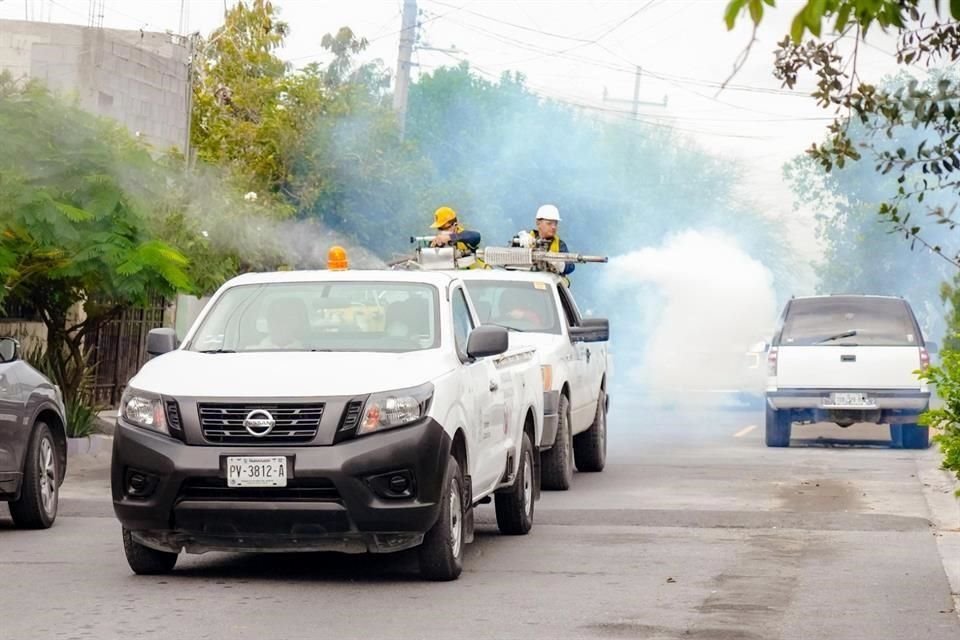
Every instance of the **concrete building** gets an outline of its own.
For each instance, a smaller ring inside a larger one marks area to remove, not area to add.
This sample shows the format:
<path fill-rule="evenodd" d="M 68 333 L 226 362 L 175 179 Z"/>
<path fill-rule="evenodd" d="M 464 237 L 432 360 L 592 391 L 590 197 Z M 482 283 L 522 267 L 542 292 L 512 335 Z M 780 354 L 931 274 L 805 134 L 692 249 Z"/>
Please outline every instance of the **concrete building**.
<path fill-rule="evenodd" d="M 16 78 L 26 77 L 43 81 L 53 92 L 76 97 L 83 108 L 97 114 L 115 119 L 156 149 L 165 150 L 174 146 L 183 151 L 188 140 L 189 86 L 188 80 L 189 44 L 185 37 L 170 34 L 97 28 L 29 21 L 0 20 L 0 70 L 7 70 Z"/>

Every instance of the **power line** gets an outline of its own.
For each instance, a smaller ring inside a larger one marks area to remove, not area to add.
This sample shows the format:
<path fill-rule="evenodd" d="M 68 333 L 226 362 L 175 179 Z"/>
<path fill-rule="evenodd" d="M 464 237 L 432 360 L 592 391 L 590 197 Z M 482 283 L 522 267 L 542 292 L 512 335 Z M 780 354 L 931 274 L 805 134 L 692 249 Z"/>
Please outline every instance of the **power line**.
<path fill-rule="evenodd" d="M 470 14 L 486 20 L 514 28 L 555 38 L 587 43 L 591 41 L 588 39 L 551 32 L 540 29 L 533 28 L 488 16 L 481 13 L 470 10 L 463 9 L 462 12 Z M 453 7 L 455 6 L 439 0 L 428 0 L 434 4 L 446 7 Z"/>
<path fill-rule="evenodd" d="M 419 27 L 436 20 L 444 18 L 461 10 L 474 0 L 470 0 L 462 6 L 455 8 L 443 14 L 434 15 L 422 21 L 417 21 L 414 25 L 385 33 L 381 35 L 368 40 L 368 44 L 372 44 L 385 38 L 397 35 L 402 34 L 406 31 L 415 30 Z M 324 55 L 328 52 L 325 50 L 287 59 L 290 62 Z"/>
<path fill-rule="evenodd" d="M 699 129 L 692 129 L 677 127 L 662 123 L 633 118 L 632 112 L 619 109 L 607 108 L 578 101 L 578 98 L 558 96 L 534 85 L 526 84 L 524 86 L 535 96 L 561 104 L 585 110 L 608 114 L 614 118 L 626 122 L 636 122 L 644 125 L 677 132 L 737 139 L 772 140 L 777 138 L 770 136 L 753 136 L 741 134 L 724 133 Z M 471 68 L 498 82 L 500 76 L 472 63 Z"/>
<path fill-rule="evenodd" d="M 498 34 L 481 27 L 456 20 L 448 20 L 452 23 L 477 33 L 483 34 L 497 41 L 527 50 L 548 55 L 554 55 L 589 65 L 614 71 L 634 75 L 636 65 L 631 62 L 629 67 L 604 61 L 578 56 L 566 55 L 562 52 L 543 48 L 537 45 Z M 720 82 L 672 75 L 654 71 L 644 66 L 644 72 L 652 77 L 672 84 L 681 83 L 696 84 L 702 86 L 715 88 L 721 86 Z M 755 87 L 743 85 L 727 85 L 731 90 L 797 97 L 809 98 L 809 94 L 789 90 Z M 520 60 L 515 60 L 504 63 L 492 63 L 498 67 L 508 67 L 542 58 L 542 55 Z M 700 97 L 724 104 L 722 101 L 702 94 L 694 93 Z M 626 59 L 612 52 L 603 45 L 597 44 L 602 48 L 622 60 Z"/>

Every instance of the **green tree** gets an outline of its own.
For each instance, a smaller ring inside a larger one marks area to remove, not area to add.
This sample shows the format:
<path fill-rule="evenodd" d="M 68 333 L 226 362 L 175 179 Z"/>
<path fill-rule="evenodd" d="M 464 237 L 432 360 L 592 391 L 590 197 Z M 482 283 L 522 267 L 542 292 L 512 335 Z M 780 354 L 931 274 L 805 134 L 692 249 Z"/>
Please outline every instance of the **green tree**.
<path fill-rule="evenodd" d="M 930 368 L 921 374 L 922 378 L 935 385 L 944 401 L 942 408 L 929 411 L 921 417 L 920 424 L 927 425 L 941 431 L 934 436 L 934 441 L 938 443 L 943 454 L 943 468 L 952 471 L 960 480 L 960 351 L 948 351 L 943 354 L 941 365 Z M 960 497 L 960 489 L 956 493 Z"/>
<path fill-rule="evenodd" d="M 47 357 L 54 377 L 69 402 L 83 392 L 83 379 L 88 370 L 84 340 L 125 307 L 145 302 L 153 295 L 169 296 L 178 291 L 190 291 L 194 288 L 186 272 L 188 261 L 180 251 L 155 237 L 150 210 L 141 207 L 123 190 L 120 168 L 129 168 L 149 160 L 148 154 L 124 129 L 57 100 L 35 84 L 21 89 L 7 77 L 0 77 L 0 138 L 4 139 L 5 153 L 0 156 L 0 262 L 3 266 L 4 287 L 0 291 L 0 301 L 12 300 L 29 305 L 38 312 L 48 331 Z M 83 318 L 72 314 L 82 304 Z"/>
<path fill-rule="evenodd" d="M 878 28 L 898 34 L 896 51 L 891 52 L 905 70 L 932 66 L 943 60 L 952 64 L 960 60 L 960 2 L 951 0 L 945 12 L 943 2 L 935 0 L 933 15 L 923 11 L 921 0 L 808 0 L 794 17 L 789 35 L 778 44 L 773 73 L 786 86 L 793 89 L 802 70 L 809 69 L 817 76 L 817 87 L 812 96 L 822 108 L 835 110 L 837 115 L 824 142 L 812 145 L 808 153 L 828 171 L 860 160 L 873 167 L 878 175 L 895 175 L 899 188 L 877 206 L 882 219 L 915 244 L 922 244 L 960 268 L 960 252 L 944 252 L 942 246 L 922 234 L 923 228 L 910 213 L 933 195 L 945 195 L 952 205 L 926 204 L 927 212 L 952 227 L 960 182 L 960 110 L 955 106 L 960 87 L 956 77 L 940 75 L 934 83 L 925 85 L 915 80 L 885 88 L 862 77 L 857 68 L 858 46 L 850 54 L 842 54 L 837 46 L 843 36 L 853 35 L 859 44 Z M 765 6 L 774 7 L 774 0 L 729 0 L 725 16 L 728 29 L 732 29 L 740 15 L 748 12 L 756 30 L 763 20 Z M 922 129 L 927 135 L 915 145 L 887 143 L 905 128 Z M 856 140 L 850 134 L 853 121 L 862 125 Z M 824 32 L 832 24 L 833 34 Z"/>
<path fill-rule="evenodd" d="M 196 45 L 197 56 L 191 137 L 199 159 L 228 169 L 242 188 L 282 202 L 297 201 L 288 187 L 290 159 L 301 152 L 302 132 L 312 124 L 325 101 L 321 78 L 315 73 L 296 73 L 275 54 L 289 33 L 289 26 L 278 18 L 278 9 L 268 0 L 239 1 L 226 13 L 223 25 Z"/>
<path fill-rule="evenodd" d="M 335 34 L 325 34 L 322 43 L 333 59 L 325 68 L 313 63 L 304 72 L 320 78 L 326 92 L 326 100 L 322 109 L 305 129 L 299 149 L 290 167 L 290 188 L 296 199 L 300 218 L 317 221 L 347 237 L 380 256 L 388 257 L 409 247 L 407 240 L 430 205 L 424 196 L 433 180 L 433 169 L 415 144 L 401 140 L 396 116 L 384 91 L 390 80 L 379 61 L 356 65 L 355 58 L 367 45 L 348 28 L 342 28 Z"/>

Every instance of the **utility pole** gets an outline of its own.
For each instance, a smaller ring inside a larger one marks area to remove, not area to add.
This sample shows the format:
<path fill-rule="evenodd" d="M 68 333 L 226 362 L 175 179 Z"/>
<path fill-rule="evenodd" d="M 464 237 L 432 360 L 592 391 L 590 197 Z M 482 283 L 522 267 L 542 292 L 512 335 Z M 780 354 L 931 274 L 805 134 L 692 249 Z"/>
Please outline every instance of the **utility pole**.
<path fill-rule="evenodd" d="M 185 173 L 190 173 L 192 160 L 191 155 L 192 113 L 193 103 L 194 81 L 196 70 L 197 57 L 196 48 L 196 41 L 199 35 L 198 33 L 194 33 L 187 36 L 188 54 L 187 59 L 186 106 L 186 130 L 184 143 Z"/>
<path fill-rule="evenodd" d="M 667 98 L 665 94 L 663 100 L 659 102 L 642 101 L 639 99 L 642 74 L 642 68 L 638 65 L 635 70 L 635 77 L 633 99 L 629 100 L 609 98 L 605 88 L 603 98 L 604 102 L 621 103 L 630 103 L 633 119 L 638 119 L 640 105 L 666 107 L 667 105 Z"/>
<path fill-rule="evenodd" d="M 393 105 L 398 117 L 401 140 L 404 136 L 409 86 L 413 50 L 416 39 L 417 23 L 417 7 L 416 0 L 404 0 L 402 15 L 402 25 L 398 59 L 396 84 L 393 99 Z"/>

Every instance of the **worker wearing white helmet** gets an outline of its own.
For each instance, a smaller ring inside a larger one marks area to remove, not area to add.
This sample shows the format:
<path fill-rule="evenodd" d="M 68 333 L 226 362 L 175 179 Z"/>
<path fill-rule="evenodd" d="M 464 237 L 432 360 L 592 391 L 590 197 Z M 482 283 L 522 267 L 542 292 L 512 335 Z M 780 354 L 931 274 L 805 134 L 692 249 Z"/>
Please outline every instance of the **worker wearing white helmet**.
<path fill-rule="evenodd" d="M 552 252 L 568 252 L 567 244 L 557 234 L 558 224 L 561 220 L 558 208 L 551 204 L 543 204 L 537 211 L 535 218 L 536 228 L 532 231 L 522 231 L 513 239 L 513 244 L 518 246 L 539 248 Z M 564 277 L 575 271 L 575 264 L 571 262 L 554 262 L 556 272 Z"/>

